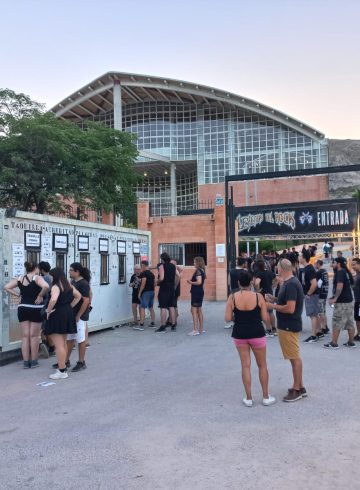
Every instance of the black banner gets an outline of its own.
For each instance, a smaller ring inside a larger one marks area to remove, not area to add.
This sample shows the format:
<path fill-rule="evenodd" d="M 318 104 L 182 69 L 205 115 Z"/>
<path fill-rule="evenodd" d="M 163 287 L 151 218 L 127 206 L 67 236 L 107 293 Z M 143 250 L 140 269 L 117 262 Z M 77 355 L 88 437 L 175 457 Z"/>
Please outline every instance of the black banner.
<path fill-rule="evenodd" d="M 356 200 L 345 199 L 340 201 L 325 201 L 265 206 L 261 206 L 241 208 L 235 208 L 235 214 L 239 223 L 239 236 L 251 236 L 314 233 L 324 233 L 345 232 L 352 231 L 355 227 L 358 213 Z"/>

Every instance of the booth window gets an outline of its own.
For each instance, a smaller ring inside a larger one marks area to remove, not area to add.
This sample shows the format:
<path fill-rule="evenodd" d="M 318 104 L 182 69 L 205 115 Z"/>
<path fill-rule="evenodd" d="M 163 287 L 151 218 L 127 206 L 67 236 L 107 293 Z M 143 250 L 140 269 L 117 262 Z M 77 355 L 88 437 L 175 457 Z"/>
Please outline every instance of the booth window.
<path fill-rule="evenodd" d="M 82 266 L 88 269 L 90 269 L 90 254 L 86 252 L 80 252 L 80 262 Z"/>
<path fill-rule="evenodd" d="M 27 261 L 31 262 L 35 264 L 38 264 L 40 261 L 40 251 L 35 251 L 27 250 Z"/>
<path fill-rule="evenodd" d="M 137 265 L 139 265 L 141 262 L 141 258 L 140 254 L 134 254 L 134 266 Z"/>
<path fill-rule="evenodd" d="M 124 254 L 120 254 L 118 255 L 119 261 L 119 271 L 118 282 L 122 284 L 125 283 L 126 283 L 126 255 Z"/>
<path fill-rule="evenodd" d="M 178 265 L 189 266 L 193 266 L 194 258 L 198 256 L 203 258 L 207 265 L 207 244 L 202 242 L 198 243 L 165 243 L 159 245 L 159 257 L 163 252 L 167 252 L 171 258 L 177 261 Z"/>
<path fill-rule="evenodd" d="M 100 257 L 101 261 L 100 266 L 100 284 L 102 285 L 109 284 L 109 255 L 107 254 L 101 254 Z"/>
<path fill-rule="evenodd" d="M 65 253 L 56 252 L 56 267 L 60 268 L 64 271 L 66 272 L 66 257 Z"/>

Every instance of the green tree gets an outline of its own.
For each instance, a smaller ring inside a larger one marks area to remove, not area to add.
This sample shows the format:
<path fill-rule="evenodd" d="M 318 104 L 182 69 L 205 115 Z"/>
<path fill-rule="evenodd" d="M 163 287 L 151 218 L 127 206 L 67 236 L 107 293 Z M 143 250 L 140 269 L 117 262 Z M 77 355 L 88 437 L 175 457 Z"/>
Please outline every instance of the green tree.
<path fill-rule="evenodd" d="M 115 208 L 119 214 L 135 207 L 136 199 L 134 188 L 138 178 L 134 172 L 133 165 L 138 153 L 132 135 L 109 128 L 99 123 L 88 122 L 83 129 L 72 123 L 56 118 L 54 114 L 44 112 L 42 106 L 32 101 L 26 96 L 6 90 L 0 92 L 0 206 L 7 207 L 13 206 L 25 211 L 44 213 L 67 212 L 70 206 L 68 199 L 80 208 L 103 209 L 108 212 Z"/>

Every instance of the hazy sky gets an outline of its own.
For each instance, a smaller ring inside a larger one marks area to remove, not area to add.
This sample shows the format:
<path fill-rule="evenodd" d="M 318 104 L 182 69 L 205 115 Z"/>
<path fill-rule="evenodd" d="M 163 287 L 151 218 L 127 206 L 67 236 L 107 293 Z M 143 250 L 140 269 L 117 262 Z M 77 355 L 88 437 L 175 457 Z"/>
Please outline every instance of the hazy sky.
<path fill-rule="evenodd" d="M 331 138 L 360 138 L 360 27 L 360 0 L 125 0 L 0 0 L 0 86 L 23 92 L 50 107 L 107 71 L 120 71 L 176 78 L 209 85 L 255 99 L 310 124 Z"/>

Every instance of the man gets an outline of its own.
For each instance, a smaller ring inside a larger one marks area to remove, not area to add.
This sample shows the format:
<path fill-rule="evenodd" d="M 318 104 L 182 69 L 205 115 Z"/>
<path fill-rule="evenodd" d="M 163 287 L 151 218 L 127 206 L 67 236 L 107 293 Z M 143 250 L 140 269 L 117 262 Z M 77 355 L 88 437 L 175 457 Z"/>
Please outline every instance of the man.
<path fill-rule="evenodd" d="M 43 357 L 48 358 L 55 355 L 55 349 L 50 338 L 44 334 L 45 319 L 42 324 L 41 342 L 39 347 Z M 49 287 L 49 292 L 44 297 L 44 306 L 46 307 L 48 303 L 50 291 L 52 283 L 52 278 L 49 273 L 51 268 L 50 264 L 45 261 L 41 261 L 38 265 L 39 273 L 47 283 Z"/>
<path fill-rule="evenodd" d="M 293 374 L 293 386 L 289 389 L 287 394 L 283 399 L 284 402 L 295 402 L 308 395 L 303 384 L 302 375 L 302 361 L 300 356 L 299 339 L 299 333 L 302 329 L 302 315 L 304 296 L 302 287 L 298 279 L 293 276 L 292 265 L 288 259 L 281 259 L 278 264 L 278 273 L 282 282 L 277 298 L 271 295 L 266 295 L 267 308 L 276 310 L 277 322 L 278 336 L 282 352 L 285 359 L 290 360 Z"/>
<path fill-rule="evenodd" d="M 355 301 L 354 306 L 354 319 L 356 324 L 357 332 L 356 336 L 354 338 L 355 341 L 360 341 L 360 258 L 353 258 L 352 263 L 352 267 L 355 273 L 356 273 L 354 285 L 354 297 Z"/>
<path fill-rule="evenodd" d="M 319 259 L 315 264 L 317 285 L 318 285 L 319 297 L 319 320 L 320 324 L 321 332 L 325 335 L 329 333 L 329 329 L 327 325 L 326 311 L 326 307 L 329 285 L 329 279 L 327 271 L 323 267 L 323 261 Z"/>
<path fill-rule="evenodd" d="M 325 259 L 328 259 L 330 251 L 330 246 L 327 240 L 324 243 L 323 247 L 323 251 Z"/>
<path fill-rule="evenodd" d="M 333 259 L 332 265 L 334 270 L 333 291 L 333 297 L 329 301 L 329 305 L 333 305 L 334 309 L 332 323 L 332 339 L 330 343 L 324 344 L 323 348 L 332 349 L 339 349 L 338 340 L 341 330 L 345 328 L 348 332 L 348 341 L 342 345 L 349 347 L 356 347 L 354 340 L 355 331 L 354 324 L 354 311 L 353 294 L 351 288 L 350 276 L 346 266 L 346 259 L 342 257 Z"/>
<path fill-rule="evenodd" d="M 261 293 L 264 297 L 268 294 L 273 295 L 273 283 L 276 277 L 274 273 L 269 270 L 265 269 L 265 262 L 259 261 L 258 266 L 258 270 L 255 275 L 255 281 L 254 283 L 255 291 Z M 268 310 L 269 315 L 270 319 L 270 323 L 269 328 L 266 329 L 266 336 L 273 337 L 277 334 L 275 324 L 275 318 L 274 314 L 272 310 Z"/>
<path fill-rule="evenodd" d="M 138 263 L 134 267 L 134 273 L 131 277 L 129 285 L 132 289 L 132 300 L 133 326 L 134 330 L 142 331 L 145 329 L 138 324 L 138 311 L 140 303 L 139 296 L 139 290 L 141 281 L 140 277 L 141 271 L 141 267 Z"/>
<path fill-rule="evenodd" d="M 150 314 L 151 320 L 150 327 L 155 327 L 155 314 L 153 306 L 154 301 L 155 289 L 155 277 L 153 273 L 149 270 L 149 265 L 148 261 L 144 260 L 140 263 L 142 271 L 140 275 L 141 282 L 139 291 L 140 307 L 140 327 L 143 328 L 145 319 L 145 311 L 148 307 Z"/>
<path fill-rule="evenodd" d="M 310 317 L 311 321 L 312 334 L 303 342 L 308 343 L 313 343 L 317 342 L 319 338 L 323 337 L 325 335 L 320 330 L 319 320 L 318 316 L 320 311 L 319 308 L 319 297 L 316 276 L 316 272 L 314 266 L 310 264 L 311 255 L 310 251 L 306 250 L 302 252 L 300 259 L 300 264 L 304 267 L 299 270 L 299 279 L 303 287 L 303 291 L 305 296 L 305 306 L 306 316 Z"/>
<path fill-rule="evenodd" d="M 176 332 L 175 317 L 175 281 L 179 274 L 169 255 L 165 252 L 160 255 L 161 262 L 159 269 L 159 274 L 157 283 L 159 286 L 158 298 L 160 311 L 161 323 L 159 328 L 155 330 L 155 333 L 165 333 L 167 326 L 167 318 L 168 312 L 171 325 L 171 330 Z"/>
<path fill-rule="evenodd" d="M 178 310 L 178 300 L 180 296 L 181 292 L 181 275 L 183 271 L 183 267 L 179 265 L 177 265 L 177 261 L 173 259 L 172 258 L 171 263 L 174 264 L 177 270 L 178 274 L 175 279 L 175 297 L 174 301 L 175 317 L 175 327 L 172 331 L 176 331 L 177 324 L 177 320 L 179 315 Z"/>

